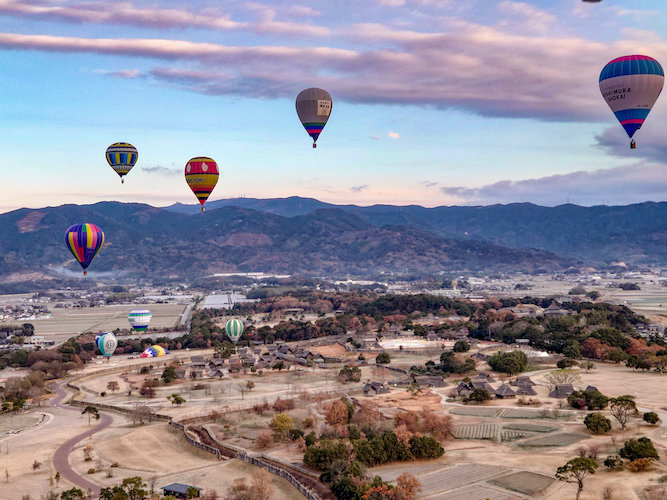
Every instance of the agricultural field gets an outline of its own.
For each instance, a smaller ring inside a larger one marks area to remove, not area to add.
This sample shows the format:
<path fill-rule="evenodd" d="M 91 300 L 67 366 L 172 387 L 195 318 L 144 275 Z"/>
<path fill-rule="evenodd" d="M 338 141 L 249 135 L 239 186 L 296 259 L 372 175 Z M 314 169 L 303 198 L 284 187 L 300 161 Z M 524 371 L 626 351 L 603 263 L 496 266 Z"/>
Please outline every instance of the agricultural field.
<path fill-rule="evenodd" d="M 182 304 L 155 304 L 143 305 L 123 304 L 83 308 L 67 309 L 55 308 L 51 310 L 52 315 L 48 318 L 31 321 L 35 328 L 35 335 L 62 335 L 71 336 L 86 332 L 112 331 L 117 328 L 124 329 L 129 329 L 129 324 L 127 318 L 128 314 L 132 309 L 143 308 L 149 309 L 153 315 L 148 332 L 156 328 L 173 327 L 177 325 L 186 306 Z"/>
<path fill-rule="evenodd" d="M 468 500 L 473 499 L 496 500 L 517 500 L 517 496 L 508 492 L 499 490 L 483 485 L 474 485 L 447 492 L 446 500 Z M 439 493 L 434 495 L 423 495 L 419 498 L 430 499 L 438 499 L 443 498 Z"/>
<path fill-rule="evenodd" d="M 570 445 L 588 437 L 582 434 L 562 433 L 564 434 L 551 434 L 528 439 L 520 443 L 519 446 L 526 447 L 562 447 Z"/>
<path fill-rule="evenodd" d="M 492 417 L 496 417 L 505 410 L 501 408 L 485 407 L 472 407 L 457 407 L 450 410 L 450 414 L 465 416 Z"/>
<path fill-rule="evenodd" d="M 422 494 L 426 499 L 431 495 L 440 495 L 439 498 L 443 498 L 442 495 L 445 492 L 484 481 L 498 476 L 509 471 L 509 469 L 500 466 L 476 464 L 468 464 L 458 466 L 450 467 L 426 474 L 420 474 L 418 477 L 422 485 Z"/>
<path fill-rule="evenodd" d="M 502 442 L 511 441 L 528 437 L 533 436 L 534 432 L 528 430 L 512 428 L 509 426 L 501 426 L 500 424 L 488 423 L 480 423 L 478 424 L 469 424 L 456 426 L 453 431 L 453 436 L 457 439 L 485 439 L 494 440 Z"/>
<path fill-rule="evenodd" d="M 549 477 L 544 475 L 526 471 L 519 471 L 492 479 L 488 482 L 501 486 L 510 490 L 525 494 L 534 497 L 550 486 L 556 480 L 552 477 Z"/>
<path fill-rule="evenodd" d="M 521 431 L 541 433 L 545 433 L 554 431 L 558 429 L 557 427 L 552 427 L 543 425 L 527 423 L 508 423 L 503 426 L 504 429 L 516 430 Z"/>

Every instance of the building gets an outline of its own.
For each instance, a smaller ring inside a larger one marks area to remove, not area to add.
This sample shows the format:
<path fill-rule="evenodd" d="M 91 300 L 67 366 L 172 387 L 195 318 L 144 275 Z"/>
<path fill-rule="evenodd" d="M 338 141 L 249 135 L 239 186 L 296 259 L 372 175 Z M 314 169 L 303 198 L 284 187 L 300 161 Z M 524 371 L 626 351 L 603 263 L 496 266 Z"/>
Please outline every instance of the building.
<path fill-rule="evenodd" d="M 559 398 L 566 398 L 575 391 L 572 384 L 557 384 L 553 390 L 549 394 L 550 397 Z"/>
<path fill-rule="evenodd" d="M 495 396 L 500 399 L 513 398 L 516 396 L 516 393 L 509 385 L 503 384 L 495 391 Z"/>
<path fill-rule="evenodd" d="M 364 385 L 363 391 L 365 396 L 370 396 L 379 394 L 388 393 L 389 389 L 385 387 L 383 383 L 377 382 L 369 382 Z"/>
<path fill-rule="evenodd" d="M 188 496 L 188 490 L 192 488 L 197 491 L 195 498 L 201 497 L 200 496 L 202 489 L 197 487 L 180 483 L 173 483 L 166 486 L 162 487 L 164 496 L 172 496 L 181 499 L 192 498 L 192 496 Z"/>

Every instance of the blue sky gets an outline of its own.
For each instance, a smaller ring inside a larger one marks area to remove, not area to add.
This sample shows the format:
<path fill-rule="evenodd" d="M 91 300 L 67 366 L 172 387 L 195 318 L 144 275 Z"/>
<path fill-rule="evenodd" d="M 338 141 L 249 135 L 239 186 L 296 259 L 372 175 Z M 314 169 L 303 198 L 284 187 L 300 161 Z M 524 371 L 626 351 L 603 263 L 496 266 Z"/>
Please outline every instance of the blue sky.
<path fill-rule="evenodd" d="M 667 190 L 667 96 L 660 97 L 643 128 L 635 136 L 639 147 L 631 152 L 625 134 L 600 95 L 597 81 L 602 66 L 615 57 L 636 53 L 650 55 L 667 65 L 667 4 L 662 0 L 605 0 L 594 5 L 575 0 L 549 0 L 526 2 L 483 0 L 383 0 L 320 2 L 265 2 L 0 0 L 0 121 L 0 167 L 4 181 L 0 210 L 105 200 L 138 201 L 161 206 L 175 202 L 196 203 L 182 176 L 187 159 L 204 154 L 218 161 L 222 176 L 211 198 L 309 196 L 333 203 L 455 205 L 530 202 L 548 206 L 570 202 L 585 205 L 664 201 Z M 293 99 L 301 89 L 314 86 L 325 88 L 334 96 L 333 113 L 314 151 L 296 116 Z M 116 141 L 129 141 L 139 149 L 139 161 L 123 185 L 104 159 L 105 147 Z"/>

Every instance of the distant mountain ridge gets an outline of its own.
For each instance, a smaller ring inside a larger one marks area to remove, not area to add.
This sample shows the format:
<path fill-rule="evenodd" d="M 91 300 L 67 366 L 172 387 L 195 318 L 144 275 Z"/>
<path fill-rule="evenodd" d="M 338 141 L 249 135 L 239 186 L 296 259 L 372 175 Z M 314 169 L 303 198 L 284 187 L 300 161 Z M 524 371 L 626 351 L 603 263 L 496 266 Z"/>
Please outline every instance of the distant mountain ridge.
<path fill-rule="evenodd" d="M 513 248 L 538 249 L 582 259 L 600 262 L 623 261 L 630 264 L 667 264 L 667 202 L 647 202 L 624 206 L 601 206 L 585 207 L 569 204 L 552 207 L 545 207 L 527 203 L 468 207 L 460 206 L 427 208 L 415 205 L 405 206 L 379 205 L 364 207 L 353 205 L 333 205 L 310 198 L 291 197 L 272 199 L 236 198 L 208 202 L 209 209 L 226 206 L 234 206 L 286 216 L 305 215 L 322 208 L 337 208 L 353 214 L 375 226 L 407 226 L 421 229 L 443 238 L 485 241 Z M 167 210 L 186 212 L 198 210 L 198 205 L 172 205 Z"/>
<path fill-rule="evenodd" d="M 262 271 L 304 275 L 375 275 L 382 272 L 430 273 L 445 270 L 553 270 L 581 264 L 581 260 L 559 256 L 549 252 L 530 249 L 512 249 L 482 241 L 443 238 L 415 225 L 375 225 L 369 217 L 360 217 L 352 208 L 319 208 L 307 213 L 289 217 L 273 213 L 226 205 L 216 209 L 212 203 L 204 214 L 189 215 L 173 207 L 166 209 L 135 203 L 101 202 L 90 205 L 66 205 L 33 210 L 23 209 L 0 215 L 0 276 L 29 271 L 56 274 L 64 269 L 81 272 L 64 245 L 64 231 L 70 224 L 85 221 L 99 225 L 106 234 L 104 246 L 90 268 L 90 272 L 121 272 L 139 276 L 181 277 L 192 278 L 210 273 Z M 304 201 L 291 199 L 280 210 L 303 211 Z M 264 210 L 278 210 L 274 201 L 264 199 Z M 309 201 L 311 208 L 319 204 Z"/>

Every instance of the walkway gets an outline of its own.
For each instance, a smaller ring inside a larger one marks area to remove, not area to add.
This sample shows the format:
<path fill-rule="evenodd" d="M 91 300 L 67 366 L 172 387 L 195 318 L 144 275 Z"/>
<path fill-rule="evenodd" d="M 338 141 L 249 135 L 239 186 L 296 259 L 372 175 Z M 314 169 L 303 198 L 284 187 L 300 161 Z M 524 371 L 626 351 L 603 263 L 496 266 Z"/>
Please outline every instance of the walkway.
<path fill-rule="evenodd" d="M 90 490 L 96 498 L 100 492 L 100 486 L 90 481 L 76 472 L 71 466 L 69 462 L 69 456 L 74 446 L 82 440 L 102 430 L 110 425 L 113 420 L 109 414 L 105 413 L 100 413 L 100 419 L 99 424 L 85 432 L 71 438 L 61 445 L 54 454 L 53 459 L 55 470 L 60 473 L 63 478 L 85 491 Z M 49 405 L 61 409 L 80 412 L 79 408 L 66 405 L 61 402 L 69 395 L 63 388 L 64 382 L 60 382 L 53 387 L 55 395 L 50 401 Z"/>

